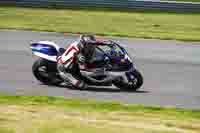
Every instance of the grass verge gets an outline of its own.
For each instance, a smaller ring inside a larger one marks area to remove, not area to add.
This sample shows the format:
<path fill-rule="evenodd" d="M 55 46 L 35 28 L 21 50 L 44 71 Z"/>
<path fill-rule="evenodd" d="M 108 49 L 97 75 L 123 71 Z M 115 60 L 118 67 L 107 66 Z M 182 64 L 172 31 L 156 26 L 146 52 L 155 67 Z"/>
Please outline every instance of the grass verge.
<path fill-rule="evenodd" d="M 172 39 L 188 41 L 200 41 L 200 14 L 196 13 L 190 14 L 177 13 L 151 12 L 140 12 L 103 10 L 96 10 L 74 9 L 65 9 L 31 8 L 0 6 L 0 29 L 20 29 L 24 30 L 47 31 L 59 32 L 84 33 L 92 33 L 100 35 L 123 36 L 129 37 L 144 38 L 168 39 Z"/>
<path fill-rule="evenodd" d="M 150 107 L 146 107 L 138 105 L 124 105 L 117 103 L 106 103 L 84 100 L 86 101 L 78 100 L 72 100 L 68 99 L 51 97 L 39 96 L 0 96 L 0 132 L 5 133 L 64 133 L 69 133 L 73 132 L 80 133 L 101 133 L 102 131 L 106 133 L 129 133 L 134 131 L 134 133 L 198 133 L 200 130 L 200 111 L 185 110 L 170 108 Z"/>

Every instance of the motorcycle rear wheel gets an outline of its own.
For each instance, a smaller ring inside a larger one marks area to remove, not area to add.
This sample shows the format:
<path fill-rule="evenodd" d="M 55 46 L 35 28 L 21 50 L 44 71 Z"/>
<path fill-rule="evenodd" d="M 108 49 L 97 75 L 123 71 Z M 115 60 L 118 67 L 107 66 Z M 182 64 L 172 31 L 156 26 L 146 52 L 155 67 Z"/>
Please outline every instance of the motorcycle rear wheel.
<path fill-rule="evenodd" d="M 56 67 L 56 63 L 52 62 L 42 58 L 38 58 L 40 59 L 37 59 L 34 63 L 32 67 L 32 72 L 36 79 L 43 83 L 43 84 L 50 85 L 58 85 L 62 82 L 63 82 L 56 74 L 57 70 Z"/>

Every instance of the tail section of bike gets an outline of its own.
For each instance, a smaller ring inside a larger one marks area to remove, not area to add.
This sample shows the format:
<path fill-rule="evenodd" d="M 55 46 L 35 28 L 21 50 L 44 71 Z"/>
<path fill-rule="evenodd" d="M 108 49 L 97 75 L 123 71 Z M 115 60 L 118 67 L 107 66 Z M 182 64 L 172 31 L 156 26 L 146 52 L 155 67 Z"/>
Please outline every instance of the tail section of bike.
<path fill-rule="evenodd" d="M 56 57 L 57 59 L 58 52 L 60 48 L 58 45 L 53 42 L 47 41 L 39 41 L 41 42 L 32 43 L 30 47 L 34 55 L 35 55 L 44 59 L 51 61 L 56 62 Z"/>

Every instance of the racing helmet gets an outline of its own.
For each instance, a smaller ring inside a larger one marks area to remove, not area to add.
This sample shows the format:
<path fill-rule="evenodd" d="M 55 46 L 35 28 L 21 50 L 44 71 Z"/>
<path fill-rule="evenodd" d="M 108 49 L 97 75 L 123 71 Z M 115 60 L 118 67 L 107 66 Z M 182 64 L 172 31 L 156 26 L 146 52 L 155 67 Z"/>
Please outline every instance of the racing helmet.
<path fill-rule="evenodd" d="M 81 53 L 85 56 L 86 60 L 87 61 L 91 60 L 95 52 L 95 49 L 97 45 L 96 46 L 97 42 L 96 39 L 94 35 L 81 35 L 80 38 L 80 42 L 79 46 Z"/>
<path fill-rule="evenodd" d="M 80 41 L 83 45 L 87 45 L 89 43 L 95 43 L 96 41 L 96 39 L 94 35 L 81 35 L 80 37 Z"/>

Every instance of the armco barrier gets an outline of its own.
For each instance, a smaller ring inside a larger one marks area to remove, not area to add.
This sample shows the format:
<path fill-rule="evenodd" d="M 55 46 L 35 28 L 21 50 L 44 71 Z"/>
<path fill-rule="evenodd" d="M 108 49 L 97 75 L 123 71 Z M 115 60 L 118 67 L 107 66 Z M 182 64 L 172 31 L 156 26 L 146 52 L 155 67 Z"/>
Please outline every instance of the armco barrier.
<path fill-rule="evenodd" d="M 15 3 L 16 5 L 23 6 L 56 6 L 75 7 L 97 7 L 101 8 L 102 7 L 120 9 L 151 9 L 155 10 L 172 11 L 191 12 L 200 12 L 200 3 L 189 3 L 171 2 L 167 2 L 149 1 L 145 1 L 125 0 L 0 0 L 0 4 L 3 3 Z"/>

